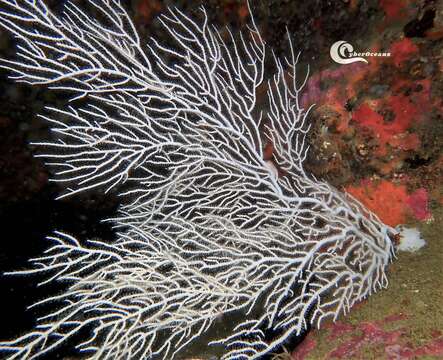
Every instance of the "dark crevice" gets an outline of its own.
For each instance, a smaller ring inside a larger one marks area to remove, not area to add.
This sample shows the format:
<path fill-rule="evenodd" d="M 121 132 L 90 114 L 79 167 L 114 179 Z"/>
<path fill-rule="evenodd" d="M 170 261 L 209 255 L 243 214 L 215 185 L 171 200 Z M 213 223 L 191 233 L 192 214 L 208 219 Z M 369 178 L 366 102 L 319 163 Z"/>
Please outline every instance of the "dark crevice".
<path fill-rule="evenodd" d="M 405 37 L 411 38 L 416 37 L 424 37 L 427 30 L 431 29 L 434 25 L 435 9 L 429 9 L 424 12 L 423 16 L 419 19 L 415 19 L 406 24 L 403 29 Z"/>
<path fill-rule="evenodd" d="M 415 155 L 414 157 L 406 159 L 405 162 L 409 167 L 411 169 L 416 169 L 422 166 L 425 166 L 430 164 L 432 160 L 432 158 L 431 157 L 427 158 L 422 157 L 418 155 Z"/>

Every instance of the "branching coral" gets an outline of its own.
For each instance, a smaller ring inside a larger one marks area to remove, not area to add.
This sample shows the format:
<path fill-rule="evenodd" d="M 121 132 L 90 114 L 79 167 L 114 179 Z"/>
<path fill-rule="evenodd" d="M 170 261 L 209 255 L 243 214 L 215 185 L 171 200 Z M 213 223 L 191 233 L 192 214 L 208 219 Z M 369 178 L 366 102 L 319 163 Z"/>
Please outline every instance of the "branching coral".
<path fill-rule="evenodd" d="M 9 352 L 9 359 L 32 358 L 50 352 L 83 329 L 92 329 L 78 348 L 94 359 L 170 359 L 209 329 L 220 314 L 242 313 L 242 319 L 225 339 L 214 338 L 211 344 L 222 344 L 225 349 L 223 359 L 254 359 L 277 349 L 290 336 L 300 334 L 311 324 L 319 325 L 326 318 L 345 313 L 358 301 L 387 284 L 385 269 L 392 255 L 391 230 L 355 200 L 305 173 L 302 165 L 308 150 L 305 140 L 309 110 L 301 107 L 298 97 L 307 79 L 296 79 L 297 57 L 292 49 L 288 60 L 274 58 L 276 73 L 269 81 L 264 75 L 266 46 L 253 20 L 246 34 L 224 36 L 208 23 L 204 8 L 199 22 L 174 9 L 160 19 L 176 46 L 172 48 L 154 41 L 144 50 L 133 24 L 118 0 L 90 0 L 96 19 L 69 2 L 61 16 L 54 15 L 41 0 L 0 0 L 0 24 L 18 38 L 17 61 L 2 60 L 2 67 L 11 71 L 15 80 L 73 93 L 72 106 L 62 109 L 49 108 L 44 118 L 51 122 L 57 141 L 42 144 L 47 153 L 43 155 L 54 171 L 54 179 L 67 189 L 62 197 L 93 189 L 106 192 L 119 187 L 123 204 L 113 222 L 118 230 L 118 241 L 80 241 L 59 231 L 49 239 L 53 244 L 42 257 L 34 260 L 35 267 L 21 274 L 46 273 L 49 281 L 64 281 L 71 284 L 67 291 L 41 301 L 59 305 L 53 312 L 39 319 L 38 327 L 26 335 L 1 344 L 1 349 Z M 269 101 L 265 112 L 257 107 L 257 88 L 266 87 Z M 264 149 L 269 142 L 274 148 L 270 159 L 265 159 Z M 272 329 L 272 339 L 264 334 Z"/>

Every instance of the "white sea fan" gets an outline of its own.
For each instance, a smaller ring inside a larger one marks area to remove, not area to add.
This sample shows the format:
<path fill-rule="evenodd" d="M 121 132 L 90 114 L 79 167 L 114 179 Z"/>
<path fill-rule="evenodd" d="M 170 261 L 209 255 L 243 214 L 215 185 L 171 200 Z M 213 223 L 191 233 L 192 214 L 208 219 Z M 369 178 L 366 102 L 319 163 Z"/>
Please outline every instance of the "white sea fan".
<path fill-rule="evenodd" d="M 352 198 L 305 173 L 302 165 L 308 150 L 305 140 L 309 110 L 302 107 L 298 98 L 307 79 L 296 80 L 297 57 L 291 47 L 289 59 L 278 60 L 274 55 L 275 75 L 267 81 L 264 75 L 266 46 L 253 20 L 245 33 L 235 36 L 225 29 L 224 34 L 208 24 L 205 10 L 201 8 L 201 21 L 194 20 L 174 8 L 160 19 L 176 46 L 171 48 L 152 40 L 145 49 L 130 19 L 118 0 L 89 0 L 95 19 L 69 2 L 60 16 L 53 14 L 41 0 L 0 0 L 0 25 L 17 37 L 17 61 L 2 60 L 2 67 L 8 69 L 16 81 L 73 92 L 72 106 L 62 109 L 48 108 L 47 120 L 51 122 L 58 141 L 42 144 L 48 153 L 43 156 L 55 171 L 54 180 L 66 185 L 65 197 L 90 189 L 104 192 L 120 187 L 122 203 L 117 217 L 111 220 L 119 230 L 117 242 L 81 241 L 59 231 L 48 238 L 53 244 L 42 257 L 33 260 L 35 267 L 20 274 L 46 273 L 48 282 L 63 281 L 71 285 L 66 292 L 43 299 L 40 303 L 55 303 L 55 310 L 40 319 L 34 331 L 0 345 L 10 359 L 31 359 L 50 352 L 85 328 L 90 336 L 77 348 L 93 359 L 173 359 L 184 347 L 208 331 L 220 315 L 235 313 L 239 321 L 224 339 L 213 338 L 210 344 L 221 344 L 225 350 L 222 359 L 255 359 L 278 349 L 289 336 L 302 334 L 310 324 L 318 326 L 326 317 L 336 318 L 375 290 L 387 285 L 385 270 L 394 250 L 389 236 L 395 232 Z M 263 112 L 257 105 L 257 91 L 267 92 L 268 102 Z M 265 144 L 273 144 L 272 160 L 264 159 Z"/>

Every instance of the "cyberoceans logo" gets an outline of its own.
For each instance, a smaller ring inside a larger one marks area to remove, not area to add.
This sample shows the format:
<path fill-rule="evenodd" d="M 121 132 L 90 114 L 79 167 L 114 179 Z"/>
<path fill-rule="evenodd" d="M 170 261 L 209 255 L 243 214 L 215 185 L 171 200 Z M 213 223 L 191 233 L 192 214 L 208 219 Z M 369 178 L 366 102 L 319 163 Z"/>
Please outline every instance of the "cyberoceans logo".
<path fill-rule="evenodd" d="M 345 41 L 341 40 L 336 42 L 331 46 L 330 51 L 330 55 L 332 59 L 336 62 L 340 64 L 349 64 L 357 62 L 361 62 L 368 63 L 368 60 L 365 59 L 365 57 L 386 57 L 390 56 L 390 52 L 370 52 L 370 51 L 358 53 L 355 51 L 352 45 Z"/>

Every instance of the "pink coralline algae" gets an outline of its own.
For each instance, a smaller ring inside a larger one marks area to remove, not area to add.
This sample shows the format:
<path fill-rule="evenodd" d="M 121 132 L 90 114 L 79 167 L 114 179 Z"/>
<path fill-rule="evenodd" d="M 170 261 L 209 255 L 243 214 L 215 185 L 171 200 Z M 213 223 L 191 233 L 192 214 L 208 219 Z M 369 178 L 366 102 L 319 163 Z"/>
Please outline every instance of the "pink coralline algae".
<path fill-rule="evenodd" d="M 388 316 L 379 321 L 361 323 L 357 325 L 350 324 L 339 321 L 335 323 L 328 324 L 323 328 L 328 332 L 327 340 L 336 345 L 336 347 L 326 355 L 325 359 L 337 359 L 360 358 L 368 351 L 375 356 L 385 359 L 392 360 L 396 359 L 407 360 L 412 360 L 422 356 L 443 356 L 443 337 L 440 331 L 434 331 L 431 335 L 433 339 L 426 343 L 418 346 L 412 345 L 408 336 L 408 331 L 407 327 L 397 323 L 408 319 L 409 317 L 405 314 L 400 313 Z M 292 360 L 303 360 L 311 357 L 316 344 L 312 338 L 307 337 L 298 349 L 292 355 Z M 384 328 L 389 326 L 390 330 Z"/>
<path fill-rule="evenodd" d="M 419 93 L 414 93 L 414 97 L 403 95 L 402 90 L 411 86 L 409 82 L 401 82 L 392 89 L 392 95 L 385 99 L 380 99 L 364 102 L 353 111 L 353 119 L 359 127 L 370 130 L 376 138 L 378 142 L 378 148 L 375 155 L 382 156 L 389 155 L 391 148 L 405 150 L 418 150 L 421 144 L 418 135 L 413 132 L 413 127 L 421 123 L 424 118 L 423 108 L 431 108 L 432 104 L 429 96 L 430 90 L 430 83 L 427 79 L 415 83 L 415 89 L 421 89 Z M 391 114 L 392 118 L 390 118 L 385 114 Z"/>
<path fill-rule="evenodd" d="M 405 184 L 399 184 L 386 180 L 376 181 L 364 180 L 358 185 L 347 186 L 346 191 L 350 193 L 380 217 L 386 223 L 392 226 L 402 224 L 407 222 L 409 216 L 421 221 L 430 219 L 432 215 L 429 210 L 429 202 L 428 193 L 424 187 L 410 193 Z"/>
<path fill-rule="evenodd" d="M 396 344 L 402 334 L 402 330 L 386 331 L 374 323 L 362 323 L 354 329 L 362 333 L 361 335 L 356 335 L 329 353 L 328 358 L 332 359 L 336 358 L 341 359 L 357 355 L 362 347 L 368 344 L 378 344 L 379 346 L 386 345 Z"/>
<path fill-rule="evenodd" d="M 313 339 L 312 334 L 311 332 L 296 349 L 292 354 L 291 356 L 291 360 L 302 360 L 306 359 L 309 355 L 315 348 L 317 344 L 315 340 Z"/>
<path fill-rule="evenodd" d="M 404 62 L 411 58 L 412 55 L 418 53 L 418 47 L 414 44 L 412 40 L 408 38 L 403 39 L 398 41 L 392 44 L 390 49 L 393 59 L 394 64 L 398 67 L 402 66 Z"/>
<path fill-rule="evenodd" d="M 429 219 L 433 216 L 429 210 L 428 202 L 429 203 L 428 193 L 425 188 L 420 188 L 410 195 L 406 201 L 413 213 L 416 219 L 424 221 Z"/>
<path fill-rule="evenodd" d="M 417 348 L 412 348 L 407 345 L 396 344 L 385 347 L 385 351 L 386 357 L 390 360 L 399 359 L 403 360 L 416 359 L 425 356 L 443 356 L 443 336 L 438 338 L 434 339 L 422 346 Z"/>
<path fill-rule="evenodd" d="M 404 17 L 412 11 L 408 8 L 411 2 L 410 0 L 380 0 L 379 4 L 382 8 L 386 16 L 386 20 L 391 21 L 400 19 Z"/>

